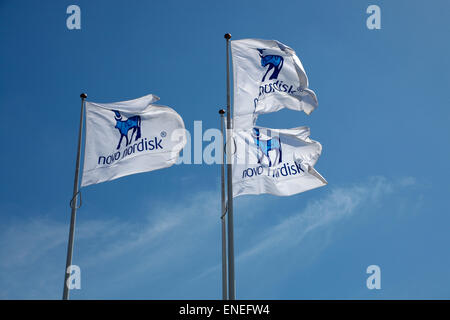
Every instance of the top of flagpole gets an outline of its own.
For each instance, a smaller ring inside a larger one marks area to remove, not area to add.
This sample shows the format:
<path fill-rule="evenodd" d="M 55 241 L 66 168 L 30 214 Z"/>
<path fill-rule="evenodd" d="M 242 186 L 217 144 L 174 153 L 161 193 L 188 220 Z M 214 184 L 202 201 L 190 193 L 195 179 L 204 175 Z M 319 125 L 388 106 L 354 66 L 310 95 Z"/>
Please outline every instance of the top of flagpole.
<path fill-rule="evenodd" d="M 225 115 L 225 110 L 224 109 L 220 109 L 219 112 L 219 114 L 223 115 L 224 113 Z"/>
<path fill-rule="evenodd" d="M 85 99 L 87 98 L 87 94 L 83 93 L 81 93 L 80 96 L 80 98 Z"/>
<path fill-rule="evenodd" d="M 224 38 L 228 40 L 231 39 L 231 34 L 230 33 L 226 33 L 224 36 Z"/>

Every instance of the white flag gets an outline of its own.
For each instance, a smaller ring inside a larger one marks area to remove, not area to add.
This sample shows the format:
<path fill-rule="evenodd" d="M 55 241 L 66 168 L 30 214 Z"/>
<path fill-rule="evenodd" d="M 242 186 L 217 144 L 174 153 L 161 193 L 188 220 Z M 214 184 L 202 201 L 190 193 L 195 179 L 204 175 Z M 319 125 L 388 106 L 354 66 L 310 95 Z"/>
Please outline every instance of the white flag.
<path fill-rule="evenodd" d="M 310 131 L 308 127 L 301 127 L 290 129 L 273 129 L 256 127 L 252 129 L 234 132 L 235 150 L 233 157 L 233 197 L 248 194 L 260 194 L 267 193 L 280 196 L 288 196 L 326 185 L 326 181 L 314 168 L 322 149 L 321 143 L 309 139 Z"/>
<path fill-rule="evenodd" d="M 181 117 L 172 108 L 152 104 L 160 99 L 153 95 L 148 95 L 138 99 L 114 103 L 102 104 L 91 102 L 86 102 L 86 136 L 83 173 L 81 187 L 115 179 L 124 176 L 169 167 L 175 163 L 180 152 L 186 143 L 186 136 L 184 123 Z"/>
<path fill-rule="evenodd" d="M 309 115 L 318 105 L 315 93 L 308 88 L 308 79 L 301 62 L 292 49 L 278 41 L 272 40 L 243 39 L 231 41 L 231 48 L 233 63 L 234 95 L 234 128 L 240 130 L 254 127 L 258 114 L 274 112 L 286 108 L 304 112 Z"/>

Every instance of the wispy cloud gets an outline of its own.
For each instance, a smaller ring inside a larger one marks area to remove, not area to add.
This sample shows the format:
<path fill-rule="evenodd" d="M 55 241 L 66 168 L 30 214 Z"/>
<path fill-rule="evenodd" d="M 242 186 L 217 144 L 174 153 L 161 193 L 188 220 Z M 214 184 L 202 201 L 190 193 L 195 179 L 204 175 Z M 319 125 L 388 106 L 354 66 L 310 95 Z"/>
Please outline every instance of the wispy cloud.
<path fill-rule="evenodd" d="M 0 238 L 0 267 L 5 268 L 13 268 L 27 264 L 32 263 L 56 247 L 62 244 L 66 235 L 66 231 L 64 226 L 49 219 L 44 218 L 42 219 L 32 219 L 24 223 L 17 223 L 4 229 Z"/>
<path fill-rule="evenodd" d="M 252 260 L 267 256 L 288 252 L 299 245 L 308 235 L 320 230 L 333 227 L 336 222 L 346 219 L 356 214 L 364 214 L 364 209 L 377 203 L 384 197 L 397 191 L 403 188 L 416 184 L 414 177 L 408 177 L 393 181 L 383 177 L 370 177 L 367 181 L 351 185 L 335 187 L 331 186 L 328 194 L 323 198 L 309 202 L 303 210 L 291 212 L 286 212 L 283 219 L 277 224 L 257 229 L 253 234 L 250 241 L 245 244 L 243 250 L 236 258 L 236 263 L 244 264 L 255 262 Z M 220 269 L 220 265 L 218 264 L 205 270 L 199 274 L 198 278 L 205 277 Z"/>
<path fill-rule="evenodd" d="M 74 263 L 95 276 L 90 282 L 91 286 L 83 290 L 86 298 L 111 296 L 109 291 L 115 291 L 117 295 L 138 285 L 144 275 L 153 274 L 146 282 L 159 287 L 164 278 L 170 274 L 180 283 L 219 280 L 220 258 L 219 245 L 220 239 L 219 206 L 217 194 L 212 192 L 200 192 L 196 196 L 181 200 L 176 204 L 159 204 L 151 209 L 140 219 L 112 218 L 108 220 L 91 219 L 87 220 L 79 219 L 76 236 Z M 38 218 L 5 226 L 0 236 L 0 296 L 7 298 L 59 298 L 62 285 L 63 268 L 65 260 L 68 226 L 63 223 L 58 223 L 48 218 Z M 254 263 L 254 259 L 270 256 L 270 252 L 279 254 L 298 246 L 309 234 L 331 227 L 337 222 L 356 214 L 363 214 L 365 206 L 378 202 L 385 196 L 416 182 L 411 177 L 394 182 L 382 177 L 374 177 L 362 183 L 347 186 L 331 187 L 324 198 L 311 201 L 300 211 L 285 213 L 275 224 L 258 227 L 249 239 L 242 241 L 240 253 L 237 257 L 238 264 Z M 169 291 L 155 292 L 145 298 L 179 298 L 179 294 Z M 253 215 L 250 210 L 240 210 L 239 215 L 247 215 L 242 221 L 250 223 L 260 215 Z M 247 207 L 251 202 L 241 201 L 241 207 Z M 31 285 L 34 290 L 27 290 Z"/>
<path fill-rule="evenodd" d="M 343 219 L 357 213 L 362 204 L 367 205 L 376 201 L 388 193 L 392 193 L 399 184 L 391 182 L 382 177 L 375 177 L 370 179 L 367 183 L 359 184 L 346 187 L 331 188 L 330 193 L 323 199 L 313 201 L 308 204 L 305 209 L 287 215 L 286 219 L 269 229 L 261 231 L 260 235 L 256 239 L 256 244 L 246 249 L 238 258 L 244 260 L 256 256 L 274 248 L 283 248 L 288 251 L 291 247 L 296 246 L 310 233 L 320 228 L 331 225 L 336 221 Z"/>
<path fill-rule="evenodd" d="M 132 219 L 114 218 L 107 220 L 90 219 L 88 220 L 78 219 L 76 228 L 75 247 L 73 263 L 79 265 L 84 270 L 108 270 L 111 266 L 120 264 L 127 259 L 131 261 L 125 272 L 114 274 L 115 283 L 123 278 L 130 278 L 156 268 L 165 268 L 170 262 L 170 257 L 190 252 L 203 243 L 200 234 L 207 235 L 220 218 L 219 205 L 216 194 L 209 192 L 201 192 L 190 198 L 169 204 L 157 203 L 145 214 L 143 219 Z M 42 217 L 23 221 L 17 221 L 4 227 L 0 237 L 0 296 L 14 298 L 58 298 L 63 275 L 68 233 L 68 225 Z M 36 292 L 22 289 L 28 286 L 36 287 Z M 18 296 L 14 292 L 22 292 L 23 296 Z M 40 283 L 39 278 L 48 280 Z"/>

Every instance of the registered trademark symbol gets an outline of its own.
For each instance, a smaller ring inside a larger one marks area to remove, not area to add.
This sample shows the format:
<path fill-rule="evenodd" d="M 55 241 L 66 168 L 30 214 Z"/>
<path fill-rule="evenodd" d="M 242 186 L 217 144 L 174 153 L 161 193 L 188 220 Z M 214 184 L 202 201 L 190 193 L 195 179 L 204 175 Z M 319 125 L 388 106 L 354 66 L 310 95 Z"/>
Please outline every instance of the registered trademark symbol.
<path fill-rule="evenodd" d="M 165 136 L 166 138 L 167 133 L 164 131 L 163 130 L 160 134 L 160 136 L 164 138 Z"/>

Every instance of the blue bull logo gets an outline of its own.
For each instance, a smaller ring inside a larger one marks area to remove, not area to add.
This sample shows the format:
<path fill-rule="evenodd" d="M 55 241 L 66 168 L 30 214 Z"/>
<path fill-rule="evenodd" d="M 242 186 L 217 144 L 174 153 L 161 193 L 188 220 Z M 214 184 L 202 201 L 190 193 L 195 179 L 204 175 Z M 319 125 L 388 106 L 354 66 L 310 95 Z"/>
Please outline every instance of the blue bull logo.
<path fill-rule="evenodd" d="M 263 51 L 266 49 L 256 49 L 259 51 L 261 60 L 261 66 L 264 67 L 269 66 L 267 70 L 262 79 L 262 82 L 264 82 L 266 77 L 269 72 L 273 69 L 273 71 L 270 77 L 269 76 L 269 80 L 272 80 L 277 79 L 280 72 L 283 66 L 284 59 L 282 56 L 276 55 L 263 55 Z"/>
<path fill-rule="evenodd" d="M 120 149 L 121 143 L 124 137 L 126 138 L 126 147 L 132 142 L 134 134 L 136 133 L 135 142 L 141 137 L 141 120 L 140 116 L 133 116 L 125 120 L 122 120 L 122 116 L 119 111 L 113 110 L 115 114 L 115 118 L 116 122 L 115 128 L 117 128 L 121 134 L 117 149 Z M 131 129 L 133 129 L 130 139 L 128 139 L 128 134 Z"/>
<path fill-rule="evenodd" d="M 260 140 L 260 131 L 257 127 L 253 129 L 254 135 L 254 141 L 258 149 L 258 164 L 261 164 L 261 160 L 265 157 L 267 158 L 269 163 L 269 167 L 273 166 L 269 153 L 270 151 L 275 150 L 277 155 L 274 163 L 282 163 L 282 153 L 281 142 L 279 137 L 272 138 L 268 140 Z"/>

